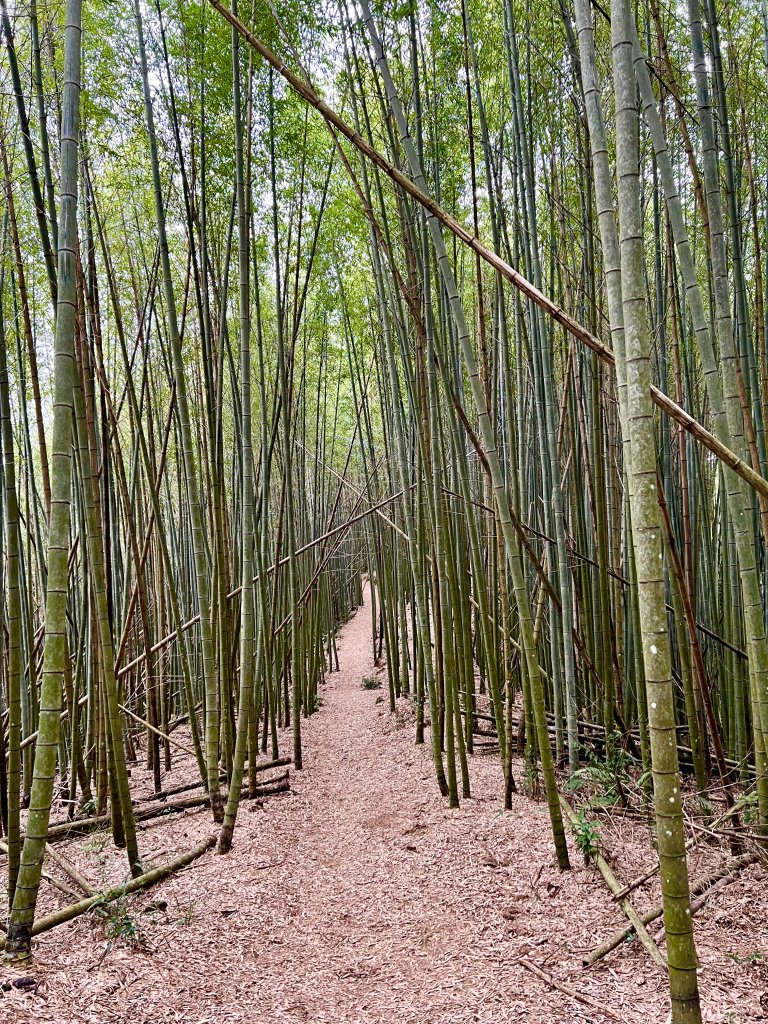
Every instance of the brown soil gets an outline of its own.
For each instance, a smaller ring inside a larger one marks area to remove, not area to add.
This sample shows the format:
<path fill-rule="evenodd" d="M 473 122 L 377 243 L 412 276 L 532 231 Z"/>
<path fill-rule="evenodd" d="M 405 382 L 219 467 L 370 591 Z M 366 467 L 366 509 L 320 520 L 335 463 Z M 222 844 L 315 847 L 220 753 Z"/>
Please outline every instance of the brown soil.
<path fill-rule="evenodd" d="M 524 968 L 519 959 L 526 957 L 558 981 L 604 1005 L 628 1022 L 663 1022 L 667 1019 L 666 980 L 637 942 L 625 944 L 589 972 L 581 968 L 582 956 L 611 933 L 623 918 L 598 874 L 573 852 L 574 870 L 562 876 L 555 867 L 545 805 L 517 795 L 512 812 L 503 813 L 501 772 L 496 756 L 472 757 L 473 798 L 451 812 L 436 792 L 428 746 L 416 747 L 407 704 L 390 716 L 384 691 L 361 689 L 362 677 L 373 674 L 368 603 L 342 631 L 339 646 L 341 672 L 329 675 L 320 712 L 303 722 L 305 770 L 291 773 L 292 795 L 241 806 L 232 854 L 224 859 L 212 854 L 146 893 L 131 897 L 110 922 L 91 914 L 45 935 L 35 942 L 35 960 L 19 972 L 0 967 L 0 982 L 31 976 L 37 983 L 37 992 L 0 991 L 0 1021 L 119 1024 L 259 1022 L 266 1024 L 470 1024 L 560 1024 L 615 1019 L 560 992 Z M 768 1019 L 768 951 L 764 870 L 752 866 L 737 883 L 715 895 L 696 919 L 706 1022 L 733 1024 Z M 140 847 L 147 862 L 159 863 L 203 840 L 213 829 L 206 809 L 152 823 L 140 830 Z M 614 868 L 625 881 L 653 862 L 646 825 L 618 817 L 602 828 L 606 847 L 621 853 Z M 104 834 L 70 841 L 61 848 L 97 886 L 124 878 L 125 864 Z M 702 845 L 691 853 L 691 876 L 705 874 L 726 854 Z M 194 777 L 182 755 L 165 781 L 170 786 Z M 59 906 L 64 898 L 44 884 L 40 912 Z M 658 899 L 653 882 L 637 895 L 640 911 Z M 134 767 L 133 786 L 148 791 L 149 773 Z M 122 923 L 123 936 L 108 937 Z"/>

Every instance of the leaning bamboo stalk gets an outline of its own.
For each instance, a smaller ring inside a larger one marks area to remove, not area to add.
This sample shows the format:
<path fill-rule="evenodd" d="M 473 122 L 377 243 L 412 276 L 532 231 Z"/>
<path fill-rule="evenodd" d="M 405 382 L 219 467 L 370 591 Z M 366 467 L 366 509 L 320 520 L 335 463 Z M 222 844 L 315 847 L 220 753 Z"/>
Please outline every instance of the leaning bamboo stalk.
<path fill-rule="evenodd" d="M 0 435 L 2 439 L 2 469 L 5 504 L 5 535 L 7 586 L 6 618 L 8 634 L 8 657 L 6 677 L 8 716 L 7 735 L 7 809 L 6 832 L 9 845 L 8 886 L 9 905 L 13 901 L 20 860 L 20 805 L 22 774 L 21 750 L 22 714 L 21 680 L 22 674 L 21 623 L 21 606 L 19 580 L 20 563 L 19 526 L 19 512 L 11 417 L 5 329 L 1 298 L 5 276 L 5 266 L 0 269 Z M 3 721 L 0 729 L 6 729 Z M 6 757 L 5 749 L 1 756 Z"/>
<path fill-rule="evenodd" d="M 608 365 L 614 365 L 614 354 L 586 329 L 498 255 L 488 248 L 468 230 L 443 209 L 441 205 L 392 164 L 327 105 L 312 88 L 291 71 L 259 38 L 217 0 L 208 1 L 288 83 L 297 94 L 321 114 L 323 118 L 346 138 L 365 156 L 380 168 L 399 186 L 450 231 L 580 342 L 595 352 Z M 768 481 L 665 394 L 652 384 L 649 391 L 653 402 L 755 490 L 768 498 Z"/>
<path fill-rule="evenodd" d="M 136 722 L 149 730 L 155 735 L 163 739 L 168 743 L 188 754 L 195 759 L 197 757 L 195 750 L 178 741 L 173 739 L 169 734 L 161 730 L 133 712 L 123 704 L 118 704 L 118 708 Z"/>
<path fill-rule="evenodd" d="M 9 67 L 21 133 L 29 183 L 32 193 L 34 206 L 43 252 L 50 291 L 54 308 L 58 300 L 58 286 L 57 279 L 60 275 L 60 266 L 57 267 L 57 256 L 52 247 L 33 147 L 28 114 L 25 101 L 25 91 L 22 84 L 10 16 L 6 0 L 0 0 L 0 20 L 5 38 Z"/>
<path fill-rule="evenodd" d="M 79 468 L 87 550 L 91 575 L 91 589 L 96 618 L 95 632 L 98 638 L 100 656 L 103 662 L 103 692 L 106 710 L 107 738 L 111 771 L 113 829 L 116 845 L 125 843 L 130 869 L 135 876 L 141 873 L 140 859 L 132 817 L 132 810 L 121 724 L 118 706 L 118 687 L 114 669 L 114 649 L 108 602 L 104 544 L 99 525 L 100 514 L 97 504 L 99 493 L 93 470 L 98 471 L 93 416 L 91 378 L 85 363 L 87 355 L 84 345 L 78 354 L 76 345 L 76 361 L 80 378 L 85 382 L 85 390 L 77 376 L 73 381 L 73 392 L 77 443 L 79 451 Z"/>
<path fill-rule="evenodd" d="M 243 128 L 240 73 L 239 38 L 237 32 L 232 30 L 232 51 L 235 146 L 235 183 L 238 229 L 238 285 L 240 332 L 241 404 L 241 493 L 242 515 L 240 562 L 241 591 L 239 708 L 230 785 L 217 847 L 218 854 L 228 853 L 231 848 L 247 751 L 249 719 L 258 714 L 255 694 L 256 682 L 259 678 L 264 646 L 263 640 L 259 645 L 258 654 L 254 660 L 255 622 L 253 577 L 254 547 L 253 513 L 254 499 L 251 392 L 251 350 L 249 235 L 250 203 L 246 188 L 243 149 Z M 237 12 L 237 1 L 233 0 L 233 11 Z"/>
<path fill-rule="evenodd" d="M 18 228 L 10 167 L 5 142 L 0 140 L 0 152 L 5 180 L 4 188 L 11 238 L 16 268 L 16 276 L 29 364 L 30 381 L 32 386 L 37 430 L 37 439 L 46 515 L 50 519 L 51 488 L 48 455 L 40 389 L 36 349 L 30 313 L 30 305 L 26 282 L 26 275 Z M 5 126 L 0 119 L 0 131 L 5 132 Z"/>

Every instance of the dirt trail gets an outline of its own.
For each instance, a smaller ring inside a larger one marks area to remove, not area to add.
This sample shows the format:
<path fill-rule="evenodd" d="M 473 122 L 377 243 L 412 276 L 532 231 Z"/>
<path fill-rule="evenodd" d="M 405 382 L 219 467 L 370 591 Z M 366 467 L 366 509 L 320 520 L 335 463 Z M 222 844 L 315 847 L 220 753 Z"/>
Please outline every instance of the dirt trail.
<path fill-rule="evenodd" d="M 106 943 L 103 929 L 86 919 L 62 927 L 39 941 L 36 962 L 26 971 L 39 979 L 38 995 L 0 994 L 0 1021 L 114 1022 L 140 1024 L 258 1021 L 267 1024 L 324 1024 L 390 1022 L 421 1024 L 604 1022 L 610 1018 L 549 987 L 515 961 L 525 955 L 570 986 L 605 1003 L 628 1021 L 664 1021 L 665 979 L 649 966 L 641 950 L 625 949 L 609 963 L 587 974 L 579 970 L 580 955 L 620 920 L 592 869 L 578 868 L 564 877 L 555 870 L 544 807 L 520 796 L 511 814 L 500 811 L 501 776 L 496 757 L 475 756 L 471 768 L 476 797 L 451 812 L 437 795 L 427 746 L 415 748 L 411 723 L 401 728 L 387 710 L 385 691 L 362 690 L 361 678 L 372 673 L 369 603 L 343 629 L 339 645 L 340 672 L 328 677 L 320 711 L 304 723 L 305 771 L 292 773 L 293 795 L 267 801 L 262 810 L 243 805 L 230 858 L 211 856 L 129 904 L 129 912 L 148 949 Z M 142 851 L 161 860 L 211 832 L 208 815 L 203 811 L 141 831 Z M 104 877 L 114 876 L 113 854 L 80 840 L 80 856 L 104 860 Z"/>

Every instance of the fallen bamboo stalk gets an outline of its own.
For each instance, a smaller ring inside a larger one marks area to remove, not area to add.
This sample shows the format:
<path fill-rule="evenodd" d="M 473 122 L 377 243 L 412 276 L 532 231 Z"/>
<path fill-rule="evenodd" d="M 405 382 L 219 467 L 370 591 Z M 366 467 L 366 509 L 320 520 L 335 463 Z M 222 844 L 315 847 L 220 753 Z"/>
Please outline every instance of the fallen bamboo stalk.
<path fill-rule="evenodd" d="M 57 877 L 44 867 L 41 872 L 41 877 L 64 895 L 70 899 L 78 900 L 82 898 L 82 893 L 77 890 L 66 881 Z"/>
<path fill-rule="evenodd" d="M 692 902 L 691 911 L 693 913 L 702 907 L 715 884 L 733 881 L 741 869 L 758 860 L 757 855 L 752 853 L 743 855 L 730 861 L 720 869 L 707 876 L 691 887 L 691 897 L 700 897 Z M 616 930 L 611 936 L 583 960 L 583 966 L 588 967 L 597 962 L 622 943 L 635 930 L 633 924 Z M 648 925 L 662 916 L 664 910 L 660 904 L 642 915 L 640 919 L 643 925 Z"/>
<path fill-rule="evenodd" d="M 628 883 L 620 890 L 612 895 L 614 901 L 627 897 L 638 888 L 654 877 L 658 873 L 660 865 L 657 862 L 655 866 L 651 867 Z M 690 840 L 686 844 L 686 848 L 689 848 Z"/>
<path fill-rule="evenodd" d="M 71 899 L 78 900 L 83 898 L 83 894 L 76 889 L 63 879 L 59 879 L 56 874 L 52 874 L 45 866 L 40 873 L 42 878 L 61 893 Z"/>
<path fill-rule="evenodd" d="M 50 872 L 44 867 L 41 872 L 41 877 L 55 888 L 71 899 L 79 899 L 82 894 L 78 892 L 65 881 Z M 7 854 L 8 850 L 7 844 L 0 839 L 0 852 Z"/>
<path fill-rule="evenodd" d="M 194 789 L 199 788 L 204 784 L 199 780 L 195 782 L 179 785 L 157 793 L 153 793 L 146 797 L 142 798 L 137 802 L 144 803 L 177 795 Z M 284 756 L 279 758 L 258 764 L 256 764 L 252 770 L 256 773 L 260 773 L 275 768 L 287 766 L 293 762 L 291 756 Z M 219 778 L 220 782 L 225 782 L 227 777 L 225 772 L 221 772 Z"/>
<path fill-rule="evenodd" d="M 95 895 L 97 891 L 69 860 L 60 853 L 50 844 L 46 843 L 46 855 L 51 858 L 72 881 L 88 896 Z"/>
<path fill-rule="evenodd" d="M 613 895 L 613 900 L 616 901 L 623 897 L 627 896 L 653 877 L 658 873 L 660 866 L 657 860 L 655 865 L 644 872 L 628 883 L 618 892 Z M 686 842 L 686 852 L 694 846 L 694 840 L 690 837 Z"/>
<path fill-rule="evenodd" d="M 559 981 L 525 958 L 521 958 L 517 962 L 550 986 L 575 999 L 583 1004 L 591 1007 L 619 1022 L 626 1024 L 627 1018 L 624 1014 L 621 1014 L 596 1000 L 592 997 L 578 991 Z"/>
<path fill-rule="evenodd" d="M 136 821 L 144 821 L 170 814 L 208 805 L 210 801 L 208 794 L 186 797 L 176 801 L 166 802 L 157 807 L 146 810 L 136 815 Z M 287 772 L 267 781 L 260 786 L 251 794 L 247 785 L 241 788 L 241 799 L 255 799 L 276 794 L 290 790 L 289 776 Z"/>
<path fill-rule="evenodd" d="M 215 845 L 216 838 L 212 836 L 186 853 L 125 883 L 77 902 L 38 919 L 32 926 L 31 933 L 33 937 L 90 911 L 94 906 L 115 901 L 121 897 L 147 887 L 153 884 L 196 860 Z M 5 948 L 5 937 L 0 937 L 0 949 Z"/>
<path fill-rule="evenodd" d="M 594 745 L 598 753 L 604 745 L 604 727 L 599 724 L 578 720 L 579 741 Z M 692 749 L 682 744 L 677 744 L 678 756 L 681 768 L 687 772 L 692 770 Z M 555 732 L 555 715 L 551 712 L 546 712 L 548 732 L 553 736 Z M 739 761 L 725 757 L 724 762 L 726 767 L 731 771 L 737 771 L 740 766 Z M 471 711 L 470 714 L 477 718 L 494 722 L 494 717 Z M 635 741 L 639 740 L 639 732 L 633 728 L 627 735 L 628 739 Z M 512 721 L 513 725 L 519 724 L 521 715 L 520 709 L 516 709 L 518 714 Z M 718 766 L 713 764 L 713 773 L 719 777 Z M 754 768 L 750 764 L 749 769 L 750 774 L 754 776 Z M 496 735 L 492 729 L 487 735 Z M 462 705 L 460 710 L 465 713 Z"/>
<path fill-rule="evenodd" d="M 639 939 L 648 952 L 653 962 L 666 971 L 668 966 L 656 944 L 647 931 L 639 915 L 630 901 L 627 897 L 620 897 L 618 901 L 620 907 L 634 927 Z M 592 856 L 602 876 L 612 893 L 616 894 L 623 888 L 604 858 L 597 852 Z M 575 813 L 566 799 L 560 794 L 560 803 L 571 824 L 576 823 L 577 819 Z"/>
<path fill-rule="evenodd" d="M 135 811 L 135 819 L 137 823 L 149 820 L 167 814 L 207 805 L 210 797 L 204 794 L 199 796 L 188 797 L 178 801 L 164 802 L 158 806 Z M 111 815 L 107 814 L 53 825 L 49 828 L 48 839 L 57 838 L 94 830 L 111 823 Z M 272 779 L 265 780 L 250 798 L 255 798 L 272 795 L 289 789 L 288 776 L 287 772 Z M 247 786 L 242 793 L 245 797 L 249 796 Z"/>
<path fill-rule="evenodd" d="M 714 881 L 705 892 L 692 900 L 691 905 L 691 911 L 692 915 L 696 913 L 706 905 L 711 896 L 736 880 L 739 871 L 734 872 L 724 876 Z M 657 937 L 657 941 L 662 941 L 665 936 L 665 929 L 662 923 Z"/>

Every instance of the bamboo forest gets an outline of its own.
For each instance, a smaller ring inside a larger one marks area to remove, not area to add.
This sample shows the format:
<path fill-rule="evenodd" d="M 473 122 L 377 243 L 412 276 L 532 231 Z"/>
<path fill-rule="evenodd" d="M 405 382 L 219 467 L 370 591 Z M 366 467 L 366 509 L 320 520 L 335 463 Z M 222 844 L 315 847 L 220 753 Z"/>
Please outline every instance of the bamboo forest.
<path fill-rule="evenodd" d="M 0 1022 L 75 1024 L 306 1024 L 750 1024 L 768 1017 L 768 4 L 754 0 L 0 0 Z"/>

